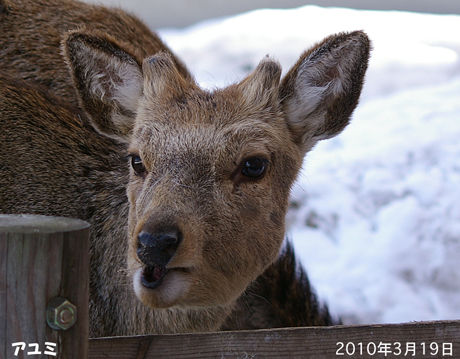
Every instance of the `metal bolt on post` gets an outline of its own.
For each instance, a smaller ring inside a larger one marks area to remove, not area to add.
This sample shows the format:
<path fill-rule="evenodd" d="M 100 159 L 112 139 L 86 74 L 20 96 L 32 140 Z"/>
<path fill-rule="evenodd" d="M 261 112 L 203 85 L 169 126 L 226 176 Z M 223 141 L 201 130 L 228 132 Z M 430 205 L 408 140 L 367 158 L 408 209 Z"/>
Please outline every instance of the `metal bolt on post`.
<path fill-rule="evenodd" d="M 46 315 L 47 323 L 52 329 L 59 330 L 65 330 L 69 329 L 76 323 L 77 317 L 77 308 L 70 301 L 65 298 L 60 297 L 56 297 L 51 299 L 47 307 L 47 313 Z"/>

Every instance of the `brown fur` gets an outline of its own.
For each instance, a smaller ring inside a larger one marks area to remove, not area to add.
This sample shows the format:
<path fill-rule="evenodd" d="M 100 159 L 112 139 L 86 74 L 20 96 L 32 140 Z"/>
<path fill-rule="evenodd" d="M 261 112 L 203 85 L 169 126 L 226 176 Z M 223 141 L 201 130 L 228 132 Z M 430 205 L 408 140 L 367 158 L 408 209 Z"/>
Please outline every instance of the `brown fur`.
<path fill-rule="evenodd" d="M 0 193 L 0 210 L 11 213 L 26 212 L 66 215 L 87 219 L 93 223 L 91 253 L 91 336 L 214 330 L 220 328 L 249 328 L 282 324 L 326 324 L 329 316 L 315 309 L 314 298 L 306 281 L 291 281 L 295 266 L 289 253 L 275 263 L 284 235 L 284 221 L 290 188 L 299 170 L 304 155 L 318 140 L 334 136 L 345 127 L 359 97 L 369 52 L 369 40 L 360 32 L 332 36 L 305 53 L 281 82 L 279 64 L 269 59 L 263 60 L 254 72 L 241 82 L 224 89 L 208 92 L 199 88 L 177 59 L 138 20 L 118 10 L 109 10 L 67 0 L 42 2 L 20 1 L 14 3 L 0 23 L 1 64 L 16 77 L 27 80 L 32 85 L 12 84 L 10 80 L 3 80 L 0 108 L 2 119 L 0 131 L 2 171 Z M 136 254 L 137 235 L 146 228 L 153 231 L 171 226 L 179 227 L 184 237 L 169 265 L 170 272 L 156 290 L 141 286 L 139 278 L 143 266 Z M 299 303 L 311 317 L 304 321 L 291 320 L 290 299 L 277 300 L 274 296 L 277 290 L 269 290 L 273 284 L 293 294 L 306 291 Z M 267 165 L 265 176 L 252 180 L 243 174 L 242 167 L 248 158 L 261 157 Z M 129 171 L 124 158 L 128 154 L 141 157 L 145 170 L 142 175 Z M 64 99 L 70 106 L 48 98 L 36 83 Z M 63 57 L 71 70 L 68 76 L 57 47 L 63 37 Z M 19 21 L 28 21 L 33 31 L 22 30 L 22 35 Z M 252 303 L 249 316 L 244 303 Z M 64 34 L 68 29 L 87 26 Z M 258 302 L 261 295 L 268 301 Z M 74 97 L 71 82 L 77 91 Z"/>
<path fill-rule="evenodd" d="M 306 326 L 326 326 L 341 323 L 332 319 L 326 307 L 319 304 L 306 275 L 301 266 L 297 264 L 292 246 L 288 242 L 276 261 L 246 289 L 245 293 L 238 300 L 233 313 L 228 318 L 222 328 L 223 330 L 272 328 Z"/>
<path fill-rule="evenodd" d="M 138 19 L 134 16 L 120 9 L 106 7 L 68 0 L 0 0 L 0 55 L 2 67 L 1 71 L 7 73 L 13 78 L 18 78 L 36 82 L 43 86 L 53 90 L 55 94 L 76 105 L 78 101 L 63 58 L 58 50 L 63 36 L 67 31 L 78 28 L 90 31 L 99 31 L 111 35 L 140 63 L 147 56 L 160 51 L 169 51 L 165 44 Z M 184 76 L 188 76 L 188 72 L 179 60 L 175 58 L 175 63 L 179 70 Z"/>
<path fill-rule="evenodd" d="M 8 5 L 5 0 L 0 0 L 0 15 L 3 14 L 9 13 L 8 12 Z"/>

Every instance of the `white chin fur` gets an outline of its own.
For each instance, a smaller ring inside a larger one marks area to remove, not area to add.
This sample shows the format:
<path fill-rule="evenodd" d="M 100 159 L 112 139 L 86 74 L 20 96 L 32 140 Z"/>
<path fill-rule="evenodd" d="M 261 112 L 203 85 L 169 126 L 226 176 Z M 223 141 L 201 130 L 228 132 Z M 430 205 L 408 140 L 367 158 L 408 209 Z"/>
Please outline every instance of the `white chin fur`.
<path fill-rule="evenodd" d="M 134 291 L 137 297 L 140 299 L 142 298 L 142 292 L 145 288 L 142 286 L 141 282 L 142 268 L 141 268 L 137 270 L 133 276 L 133 283 Z"/>

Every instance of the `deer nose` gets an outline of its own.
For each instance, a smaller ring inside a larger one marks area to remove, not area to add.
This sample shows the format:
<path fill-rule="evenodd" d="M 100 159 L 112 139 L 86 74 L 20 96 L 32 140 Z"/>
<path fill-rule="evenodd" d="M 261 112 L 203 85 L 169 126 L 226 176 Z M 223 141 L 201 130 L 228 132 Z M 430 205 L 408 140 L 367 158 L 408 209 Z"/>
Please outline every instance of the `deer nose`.
<path fill-rule="evenodd" d="M 138 234 L 138 243 L 137 254 L 139 259 L 147 266 L 158 266 L 165 267 L 175 253 L 182 239 L 182 234 L 177 230 L 159 233 L 151 233 L 143 231 Z"/>

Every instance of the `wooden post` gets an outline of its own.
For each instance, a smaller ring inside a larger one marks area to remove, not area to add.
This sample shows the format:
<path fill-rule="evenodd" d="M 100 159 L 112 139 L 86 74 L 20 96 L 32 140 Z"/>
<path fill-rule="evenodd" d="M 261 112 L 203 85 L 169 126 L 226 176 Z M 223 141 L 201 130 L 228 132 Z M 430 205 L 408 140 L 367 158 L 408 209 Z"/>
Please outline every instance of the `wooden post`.
<path fill-rule="evenodd" d="M 19 358 L 70 358 L 81 359 L 87 357 L 88 343 L 89 244 L 89 224 L 80 220 L 67 218 L 30 215 L 0 215 L 0 359 Z M 47 321 L 47 306 L 49 322 L 63 328 L 71 326 L 68 330 L 51 328 Z M 72 324 L 76 314 L 76 323 Z"/>

